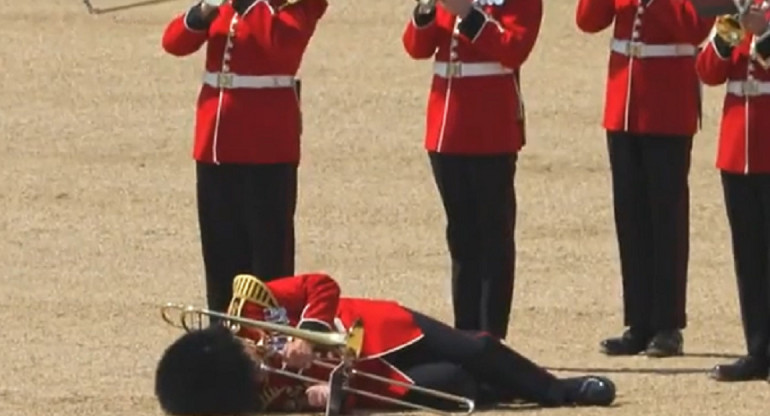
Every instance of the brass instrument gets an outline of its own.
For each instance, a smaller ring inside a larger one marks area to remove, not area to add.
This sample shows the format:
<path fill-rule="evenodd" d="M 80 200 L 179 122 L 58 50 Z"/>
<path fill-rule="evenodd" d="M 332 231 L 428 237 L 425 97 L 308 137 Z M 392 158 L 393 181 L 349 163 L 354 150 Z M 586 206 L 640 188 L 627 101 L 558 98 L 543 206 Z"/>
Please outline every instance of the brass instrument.
<path fill-rule="evenodd" d="M 736 13 L 722 15 L 716 17 L 715 28 L 716 34 L 730 45 L 734 47 L 740 44 L 746 37 L 748 33 L 741 23 L 741 17 L 750 10 L 753 5 L 753 0 L 733 0 L 735 7 Z M 770 4 L 766 1 L 759 6 L 759 11 L 765 11 L 770 9 Z"/>
<path fill-rule="evenodd" d="M 475 402 L 471 399 L 390 379 L 353 368 L 360 355 L 363 344 L 363 325 L 360 319 L 355 321 L 347 333 L 333 332 L 329 333 L 300 329 L 288 325 L 245 318 L 240 316 L 244 305 L 248 301 L 263 307 L 275 309 L 279 307 L 275 298 L 267 287 L 256 277 L 248 275 L 239 275 L 233 280 L 233 296 L 227 314 L 187 305 L 169 303 L 161 307 L 161 318 L 170 325 L 188 332 L 203 328 L 205 317 L 211 322 L 212 318 L 218 319 L 238 336 L 253 344 L 257 352 L 263 359 L 260 365 L 262 370 L 312 384 L 329 383 L 332 390 L 330 394 L 330 404 L 327 408 L 327 416 L 338 413 L 340 406 L 332 404 L 333 398 L 341 395 L 335 388 L 348 393 L 406 408 L 424 411 L 444 416 L 452 414 L 438 409 L 385 396 L 372 392 L 351 387 L 349 381 L 355 377 L 364 378 L 401 387 L 424 394 L 456 403 L 464 407 L 466 414 L 471 414 L 475 409 Z M 280 343 L 271 342 L 282 335 L 305 340 L 334 354 L 334 359 L 314 359 L 312 365 L 332 369 L 330 380 L 322 380 L 266 364 L 267 359 L 279 353 Z M 237 335 L 242 330 L 248 330 L 253 334 L 255 329 L 259 337 L 258 341 Z M 341 370 L 343 381 L 336 379 Z"/>

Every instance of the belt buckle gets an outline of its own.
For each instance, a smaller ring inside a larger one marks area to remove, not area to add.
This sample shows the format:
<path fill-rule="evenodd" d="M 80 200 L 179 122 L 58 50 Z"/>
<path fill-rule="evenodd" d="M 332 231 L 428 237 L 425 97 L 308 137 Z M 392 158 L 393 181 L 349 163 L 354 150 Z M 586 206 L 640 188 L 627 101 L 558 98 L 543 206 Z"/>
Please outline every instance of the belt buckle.
<path fill-rule="evenodd" d="M 642 44 L 636 42 L 632 42 L 630 40 L 626 47 L 626 52 L 628 56 L 637 58 L 641 57 L 642 53 Z"/>
<path fill-rule="evenodd" d="M 448 62 L 447 64 L 446 73 L 446 77 L 449 78 L 460 77 L 462 72 L 461 69 L 461 63 L 459 62 Z"/>
<path fill-rule="evenodd" d="M 751 97 L 759 95 L 759 85 L 756 80 L 750 79 L 752 80 L 747 80 L 741 84 L 741 89 L 744 96 Z"/>
<path fill-rule="evenodd" d="M 230 74 L 219 73 L 217 76 L 217 86 L 220 88 L 228 88 L 232 87 L 233 83 L 233 76 L 234 75 Z"/>

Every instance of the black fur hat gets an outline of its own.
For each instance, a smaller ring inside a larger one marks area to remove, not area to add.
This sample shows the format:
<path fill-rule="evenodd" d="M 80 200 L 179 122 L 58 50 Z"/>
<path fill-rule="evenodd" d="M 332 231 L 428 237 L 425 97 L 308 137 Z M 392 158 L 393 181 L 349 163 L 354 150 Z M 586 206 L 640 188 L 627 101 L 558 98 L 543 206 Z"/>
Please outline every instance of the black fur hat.
<path fill-rule="evenodd" d="M 159 401 L 162 409 L 168 414 L 181 416 L 192 415 L 236 415 L 256 412 L 260 408 L 259 393 L 258 370 L 255 363 L 244 349 L 243 344 L 223 325 L 215 325 L 208 328 L 187 333 L 180 337 L 164 351 L 156 371 L 155 386 L 155 394 Z"/>

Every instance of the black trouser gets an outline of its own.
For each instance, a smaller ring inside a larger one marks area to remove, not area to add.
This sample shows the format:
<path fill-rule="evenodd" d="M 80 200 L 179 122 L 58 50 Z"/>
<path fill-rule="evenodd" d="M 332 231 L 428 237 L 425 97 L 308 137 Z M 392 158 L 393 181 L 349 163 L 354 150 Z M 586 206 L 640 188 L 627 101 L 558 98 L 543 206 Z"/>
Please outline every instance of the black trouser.
<path fill-rule="evenodd" d="M 452 282 L 452 291 L 455 325 L 458 329 L 486 331 L 500 338 L 505 338 L 511 311 L 514 285 L 516 200 L 514 182 L 517 154 L 481 156 L 448 155 L 430 152 L 429 156 L 435 181 L 441 197 L 447 220 L 446 237 L 451 258 Z"/>
<path fill-rule="evenodd" d="M 652 333 L 665 330 L 682 329 L 686 326 L 686 296 L 689 249 L 689 189 L 688 180 L 691 156 L 692 136 L 654 136 L 615 132 L 608 132 L 608 145 L 611 168 L 615 223 L 619 248 L 623 286 L 625 325 L 638 331 Z"/>
<path fill-rule="evenodd" d="M 424 335 L 418 342 L 383 357 L 413 380 L 416 385 L 476 400 L 481 405 L 486 405 L 509 402 L 518 399 L 549 406 L 566 404 L 569 399 L 567 390 L 559 379 L 503 344 L 497 338 L 482 332 L 457 330 L 421 313 L 410 311 Z M 444 399 L 437 399 L 416 391 L 410 391 L 406 399 L 411 402 L 438 408 L 453 408 L 457 405 Z"/>
<path fill-rule="evenodd" d="M 295 250 L 294 233 L 294 218 L 297 190 L 297 164 L 246 165 L 197 163 L 197 192 L 199 223 L 205 273 L 208 308 L 225 312 L 232 296 L 232 281 L 237 274 L 246 273 L 254 275 L 264 281 L 279 277 L 293 275 Z"/>
<path fill-rule="evenodd" d="M 722 172 L 722 180 L 726 209 L 732 236 L 732 245 L 745 338 L 749 355 L 770 360 L 770 174 L 739 175 Z"/>

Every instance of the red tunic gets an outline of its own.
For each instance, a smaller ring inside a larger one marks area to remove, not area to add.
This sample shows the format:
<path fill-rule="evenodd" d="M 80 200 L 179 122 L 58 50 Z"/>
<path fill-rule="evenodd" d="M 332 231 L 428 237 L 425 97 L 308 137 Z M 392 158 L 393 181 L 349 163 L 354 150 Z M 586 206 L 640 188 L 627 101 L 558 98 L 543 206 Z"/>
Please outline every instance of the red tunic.
<path fill-rule="evenodd" d="M 770 31 L 759 40 L 749 35 L 736 48 L 728 48 L 723 55 L 717 48 L 718 39 L 714 39 L 698 55 L 696 68 L 699 75 L 705 84 L 714 86 L 726 84 L 727 92 L 724 98 L 716 165 L 720 170 L 739 174 L 770 173 L 770 72 L 762 62 L 770 55 Z M 748 88 L 756 91 L 753 96 L 750 90 L 748 95 L 740 90 Z"/>
<path fill-rule="evenodd" d="M 542 21 L 542 0 L 506 0 L 500 5 L 477 3 L 471 13 L 462 22 L 445 10 L 439 2 L 434 17 L 427 25 L 418 27 L 414 18 L 407 24 L 402 39 L 405 50 L 414 60 L 435 58 L 434 73 L 427 105 L 425 147 L 429 151 L 459 154 L 490 154 L 518 152 L 525 143 L 524 109 L 519 84 L 519 69 L 527 59 L 534 46 Z M 497 68 L 495 75 L 465 76 L 474 71 L 473 65 L 479 64 L 488 68 Z M 447 77 L 446 71 L 435 67 L 447 64 L 460 66 L 461 77 Z M 463 71 L 463 64 L 467 65 L 468 71 Z"/>
<path fill-rule="evenodd" d="M 207 30 L 193 30 L 185 22 L 187 13 L 176 16 L 168 25 L 163 35 L 162 46 L 169 53 L 176 56 L 186 56 L 196 52 L 206 42 L 205 70 L 212 74 L 222 73 L 235 76 L 267 76 L 283 80 L 279 87 L 243 88 L 220 88 L 207 84 L 202 85 L 197 103 L 193 157 L 200 162 L 227 163 L 298 163 L 300 154 L 301 114 L 298 94 L 291 82 L 299 69 L 303 55 L 315 30 L 317 23 L 327 8 L 327 0 L 305 0 L 289 5 L 283 0 L 258 0 L 240 17 L 229 2 L 223 4 Z"/>
<path fill-rule="evenodd" d="M 645 6 L 640 0 L 579 0 L 576 13 L 577 26 L 584 32 L 595 33 L 602 31 L 614 23 L 613 38 L 614 45 L 610 54 L 608 76 L 606 86 L 603 128 L 612 131 L 625 131 L 640 134 L 673 135 L 692 136 L 697 131 L 700 114 L 701 87 L 694 69 L 694 65 L 697 48 L 708 35 L 715 18 L 703 18 L 698 16 L 689 0 L 649 0 Z M 626 49 L 629 43 L 642 50 L 647 56 L 630 56 Z"/>
<path fill-rule="evenodd" d="M 320 325 L 336 331 L 344 331 L 357 319 L 361 318 L 364 325 L 364 341 L 359 362 L 354 367 L 359 370 L 402 382 L 411 383 L 409 378 L 380 358 L 387 353 L 400 349 L 420 339 L 423 333 L 415 324 L 410 313 L 395 301 L 349 298 L 341 298 L 339 286 L 330 276 L 323 274 L 305 274 L 271 281 L 266 283 L 280 307 L 268 310 L 254 303 L 247 302 L 242 311 L 242 316 L 253 319 L 282 323 L 288 325 L 311 329 Z M 269 381 L 263 392 L 266 410 L 291 410 L 304 395 L 304 389 L 300 388 L 301 382 L 278 375 L 270 375 Z M 395 398 L 401 397 L 406 393 L 406 389 L 381 382 L 358 378 L 353 378 L 352 387 Z M 352 396 L 347 406 L 382 407 L 384 403 L 366 399 L 359 396 Z M 328 379 L 329 369 L 315 366 L 302 373 L 324 380 Z M 259 335 L 244 326 L 239 334 L 256 340 Z"/>

